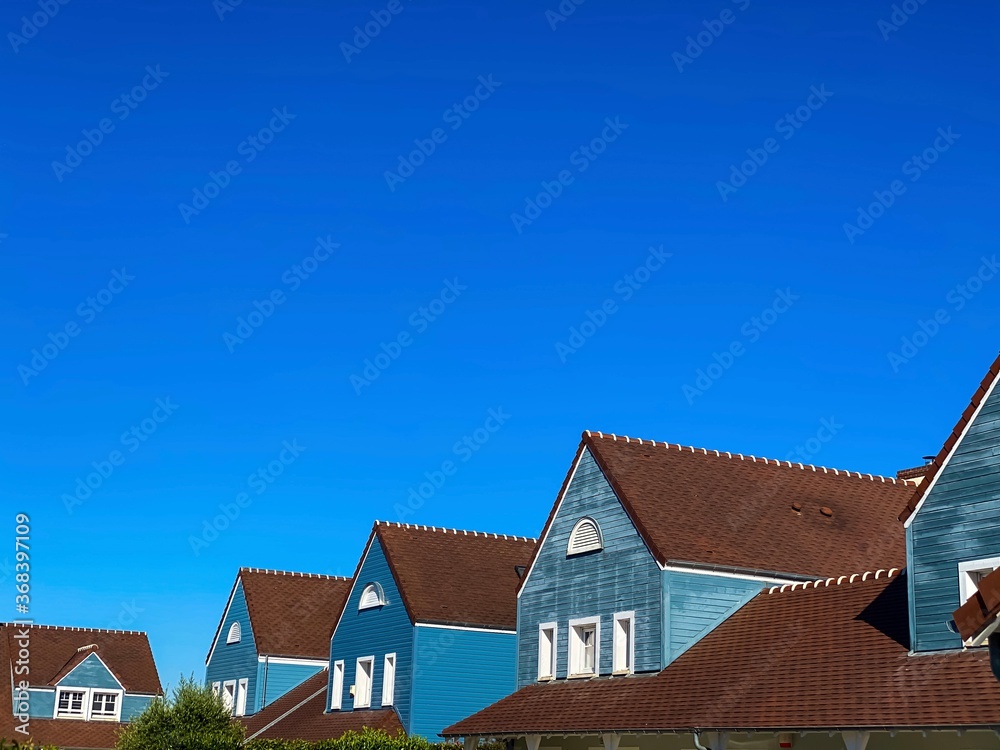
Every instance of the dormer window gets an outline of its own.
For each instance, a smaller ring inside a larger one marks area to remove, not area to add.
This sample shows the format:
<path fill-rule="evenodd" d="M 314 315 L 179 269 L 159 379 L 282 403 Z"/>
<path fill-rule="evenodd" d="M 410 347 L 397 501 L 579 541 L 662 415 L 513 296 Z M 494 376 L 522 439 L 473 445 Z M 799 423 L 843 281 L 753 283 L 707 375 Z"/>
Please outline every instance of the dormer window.
<path fill-rule="evenodd" d="M 362 592 L 359 603 L 359 610 L 363 610 L 380 607 L 386 604 L 384 593 L 381 586 L 377 582 L 366 585 Z"/>
<path fill-rule="evenodd" d="M 594 519 L 586 517 L 578 521 L 570 534 L 567 552 L 567 556 L 571 556 L 589 552 L 602 550 L 604 545 L 600 527 Z"/>
<path fill-rule="evenodd" d="M 228 633 L 226 643 L 229 644 L 238 644 L 241 640 L 241 627 L 239 622 L 234 622 L 231 626 Z"/>
<path fill-rule="evenodd" d="M 986 559 L 970 561 L 959 563 L 960 604 L 964 604 L 967 600 L 975 594 L 981 581 L 1000 566 L 1000 556 Z"/>

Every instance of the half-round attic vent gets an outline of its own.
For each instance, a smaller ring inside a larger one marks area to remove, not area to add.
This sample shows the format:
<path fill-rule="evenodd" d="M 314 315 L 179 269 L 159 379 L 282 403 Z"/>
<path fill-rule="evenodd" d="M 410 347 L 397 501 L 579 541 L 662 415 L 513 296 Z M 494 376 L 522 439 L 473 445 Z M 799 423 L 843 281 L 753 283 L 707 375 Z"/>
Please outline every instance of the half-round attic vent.
<path fill-rule="evenodd" d="M 241 627 L 239 622 L 234 622 L 229 629 L 226 642 L 228 644 L 235 644 L 241 642 Z"/>
<path fill-rule="evenodd" d="M 603 549 L 603 540 L 600 528 L 596 521 L 588 517 L 579 520 L 570 534 L 566 556 L 570 556 Z"/>
<path fill-rule="evenodd" d="M 382 606 L 386 603 L 382 587 L 376 582 L 367 584 L 362 592 L 358 606 L 359 610 L 374 608 Z"/>

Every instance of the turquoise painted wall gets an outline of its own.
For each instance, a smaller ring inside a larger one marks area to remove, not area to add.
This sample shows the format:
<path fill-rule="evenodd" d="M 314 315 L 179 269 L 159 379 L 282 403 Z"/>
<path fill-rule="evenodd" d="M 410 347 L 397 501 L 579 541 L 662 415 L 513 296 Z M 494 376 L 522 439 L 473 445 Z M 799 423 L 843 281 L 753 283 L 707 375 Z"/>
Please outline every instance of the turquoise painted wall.
<path fill-rule="evenodd" d="M 256 681 L 258 698 L 254 705 L 256 710 L 272 703 L 307 679 L 321 671 L 324 667 L 306 664 L 278 664 L 269 662 L 258 662 L 257 676 Z"/>
<path fill-rule="evenodd" d="M 518 687 L 537 682 L 538 625 L 546 622 L 557 621 L 557 677 L 565 677 L 567 669 L 568 621 L 574 618 L 601 615 L 600 673 L 610 674 L 612 667 L 613 616 L 615 612 L 634 610 L 636 614 L 635 663 L 637 672 L 659 671 L 662 667 L 663 595 L 661 571 L 589 451 L 585 450 L 520 596 L 518 607 Z M 605 542 L 603 551 L 567 558 L 566 553 L 570 532 L 578 520 L 586 515 L 599 522 Z"/>
<path fill-rule="evenodd" d="M 418 626 L 415 630 L 412 713 L 410 733 L 440 742 L 439 733 L 445 728 L 514 692 L 516 685 L 517 638 L 515 634 L 495 633 Z"/>
<path fill-rule="evenodd" d="M 50 718 L 54 717 L 55 703 L 55 690 L 29 690 L 29 717 Z"/>
<path fill-rule="evenodd" d="M 704 637 L 762 590 L 766 583 L 701 573 L 669 571 L 663 571 L 664 606 L 667 616 L 664 620 L 664 641 L 667 645 L 667 664 L 671 662 Z"/>
<path fill-rule="evenodd" d="M 56 686 L 68 686 L 106 688 L 116 690 L 124 688 L 96 655 L 91 654 L 59 681 Z"/>
<path fill-rule="evenodd" d="M 126 694 L 123 699 L 122 704 L 122 721 L 130 721 L 135 718 L 143 712 L 152 700 L 152 698 L 147 696 L 139 696 Z"/>
<path fill-rule="evenodd" d="M 258 703 L 257 691 L 258 655 L 247 608 L 242 583 L 238 583 L 233 598 L 218 636 L 218 640 L 206 669 L 206 682 L 210 685 L 214 682 L 223 682 L 230 680 L 248 679 L 247 715 L 253 713 Z M 236 644 L 227 644 L 226 640 L 231 626 L 234 622 L 239 622 L 241 629 L 241 641 Z"/>
<path fill-rule="evenodd" d="M 961 638 L 950 631 L 947 625 L 960 602 L 958 563 L 965 561 L 1000 556 L 1000 389 L 990 397 L 908 528 L 908 571 L 912 606 L 911 647 L 917 652 L 961 648 Z"/>
<path fill-rule="evenodd" d="M 374 669 L 371 708 L 381 708 L 384 658 L 387 653 L 396 653 L 396 673 L 394 702 L 406 732 L 410 732 L 414 630 L 380 544 L 376 536 L 372 542 L 340 621 L 331 642 L 330 679 L 332 684 L 333 662 L 344 660 L 344 687 L 342 697 L 342 710 L 353 710 L 353 700 L 349 693 L 349 686 L 355 683 L 358 657 L 374 656 Z M 380 583 L 388 603 L 382 607 L 359 611 L 358 606 L 363 589 L 370 582 Z"/>

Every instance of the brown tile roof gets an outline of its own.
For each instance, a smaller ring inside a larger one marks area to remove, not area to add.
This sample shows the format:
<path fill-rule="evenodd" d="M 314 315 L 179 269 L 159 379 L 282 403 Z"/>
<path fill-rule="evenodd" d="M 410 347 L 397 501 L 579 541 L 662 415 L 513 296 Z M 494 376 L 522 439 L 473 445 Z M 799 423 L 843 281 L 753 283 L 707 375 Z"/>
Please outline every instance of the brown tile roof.
<path fill-rule="evenodd" d="M 924 465 L 901 470 L 897 471 L 896 478 L 900 480 L 923 480 L 932 469 L 931 464 L 924 464 Z"/>
<path fill-rule="evenodd" d="M 81 660 L 79 648 L 92 644 L 98 644 L 98 653 L 129 692 L 161 694 L 162 690 L 146 635 L 142 633 L 44 626 L 31 626 L 30 631 L 30 681 L 33 685 L 46 686 Z M 30 736 L 38 745 L 54 745 L 64 748 L 113 748 L 121 724 L 113 722 L 93 722 L 31 718 L 29 722 Z M 13 715 L 12 685 L 9 678 L 0 681 L 0 739 L 24 741 L 26 736 L 14 730 L 20 724 Z M 0 672 L 10 675 L 20 647 L 17 635 L 23 626 L 0 623 Z"/>
<path fill-rule="evenodd" d="M 960 634 L 964 641 L 970 641 L 985 632 L 1000 616 L 1000 568 L 987 576 L 979 583 L 977 591 L 960 607 L 954 612 L 953 617 Z"/>
<path fill-rule="evenodd" d="M 351 586 L 351 579 L 343 577 L 250 568 L 240 568 L 233 590 L 241 580 L 258 654 L 264 655 L 319 659 L 328 659 L 333 625 L 340 615 Z M 220 636 L 225 618 L 225 613 L 218 625 L 213 645 Z"/>
<path fill-rule="evenodd" d="M 359 731 L 366 727 L 384 730 L 393 735 L 404 730 L 395 709 L 345 711 L 325 713 L 329 672 L 325 668 L 258 713 L 243 720 L 247 738 L 298 740 L 312 741 L 337 738 L 348 731 Z"/>
<path fill-rule="evenodd" d="M 655 557 L 662 564 L 694 564 L 725 569 L 806 576 L 827 576 L 905 564 L 905 537 L 895 515 L 914 488 L 894 479 L 838 470 L 586 431 L 577 454 L 588 447 Z M 556 501 L 542 535 L 543 540 L 560 501 Z M 568 486 L 569 474 L 559 496 L 560 500 Z"/>
<path fill-rule="evenodd" d="M 445 736 L 677 731 L 784 731 L 891 728 L 1000 727 L 1000 685 L 991 672 L 986 650 L 908 656 L 907 590 L 905 576 L 879 576 L 797 587 L 761 593 L 658 675 L 533 684 L 444 730 Z"/>
<path fill-rule="evenodd" d="M 517 589 L 520 579 L 515 568 L 527 565 L 537 544 L 537 540 L 516 536 L 382 522 L 376 522 L 371 535 L 379 539 L 412 621 L 511 630 L 517 629 Z"/>
<path fill-rule="evenodd" d="M 1000 355 L 994 361 L 979 387 L 974 394 L 969 405 L 963 413 L 939 452 L 930 464 L 924 480 L 910 497 L 902 512 L 898 516 L 899 520 L 905 523 L 913 514 L 940 470 L 943 466 L 949 454 L 958 442 L 967 426 L 979 407 L 1000 372 Z"/>

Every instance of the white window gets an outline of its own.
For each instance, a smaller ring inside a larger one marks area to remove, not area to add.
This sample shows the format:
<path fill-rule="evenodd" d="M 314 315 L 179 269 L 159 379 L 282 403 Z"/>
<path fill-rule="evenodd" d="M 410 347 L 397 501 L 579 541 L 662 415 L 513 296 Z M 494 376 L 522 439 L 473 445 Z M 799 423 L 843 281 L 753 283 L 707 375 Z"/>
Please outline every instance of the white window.
<path fill-rule="evenodd" d="M 229 629 L 226 642 L 227 644 L 236 644 L 241 642 L 241 627 L 239 622 L 234 622 Z"/>
<path fill-rule="evenodd" d="M 545 680 L 554 679 L 556 675 L 556 661 L 557 647 L 556 643 L 557 629 L 556 623 L 544 623 L 539 625 L 538 677 L 539 680 Z"/>
<path fill-rule="evenodd" d="M 635 617 L 634 611 L 615 613 L 614 618 L 613 645 L 613 674 L 626 674 L 634 672 L 634 639 Z"/>
<path fill-rule="evenodd" d="M 359 610 L 374 608 L 384 606 L 385 600 L 383 591 L 381 587 L 378 583 L 369 583 L 363 590 L 359 603 Z"/>
<path fill-rule="evenodd" d="M 341 710 L 344 681 L 344 664 L 343 660 L 334 662 L 333 669 L 331 692 L 331 710 Z"/>
<path fill-rule="evenodd" d="M 91 706 L 91 718 L 98 719 L 107 719 L 116 720 L 119 715 L 119 694 L 112 692 L 100 692 L 94 691 L 92 695 Z"/>
<path fill-rule="evenodd" d="M 354 708 L 365 708 L 370 707 L 372 689 L 374 656 L 357 659 L 354 699 Z"/>
<path fill-rule="evenodd" d="M 597 617 L 569 620 L 569 677 L 592 676 L 598 675 L 599 657 L 600 621 Z"/>
<path fill-rule="evenodd" d="M 603 538 L 597 522 L 591 518 L 582 518 L 576 524 L 570 534 L 566 556 L 570 556 L 603 549 Z"/>
<path fill-rule="evenodd" d="M 965 603 L 976 591 L 981 580 L 1000 567 L 1000 557 L 983 559 L 959 563 L 960 603 Z"/>
<path fill-rule="evenodd" d="M 241 678 L 238 683 L 238 687 L 236 703 L 236 710 L 235 714 L 238 716 L 242 716 L 246 715 L 247 698 L 248 688 L 248 678 Z"/>
<path fill-rule="evenodd" d="M 217 696 L 220 695 L 221 689 L 221 682 L 212 682 L 212 690 L 213 694 Z"/>
<path fill-rule="evenodd" d="M 224 706 L 232 713 L 235 707 L 236 688 L 237 682 L 233 680 L 223 682 L 222 697 Z"/>
<path fill-rule="evenodd" d="M 382 696 L 382 707 L 393 705 L 394 700 L 394 686 L 396 667 L 396 653 L 386 654 L 384 661 Z"/>
<path fill-rule="evenodd" d="M 59 689 L 56 704 L 56 717 L 59 718 L 85 717 L 86 703 L 86 689 Z"/>

